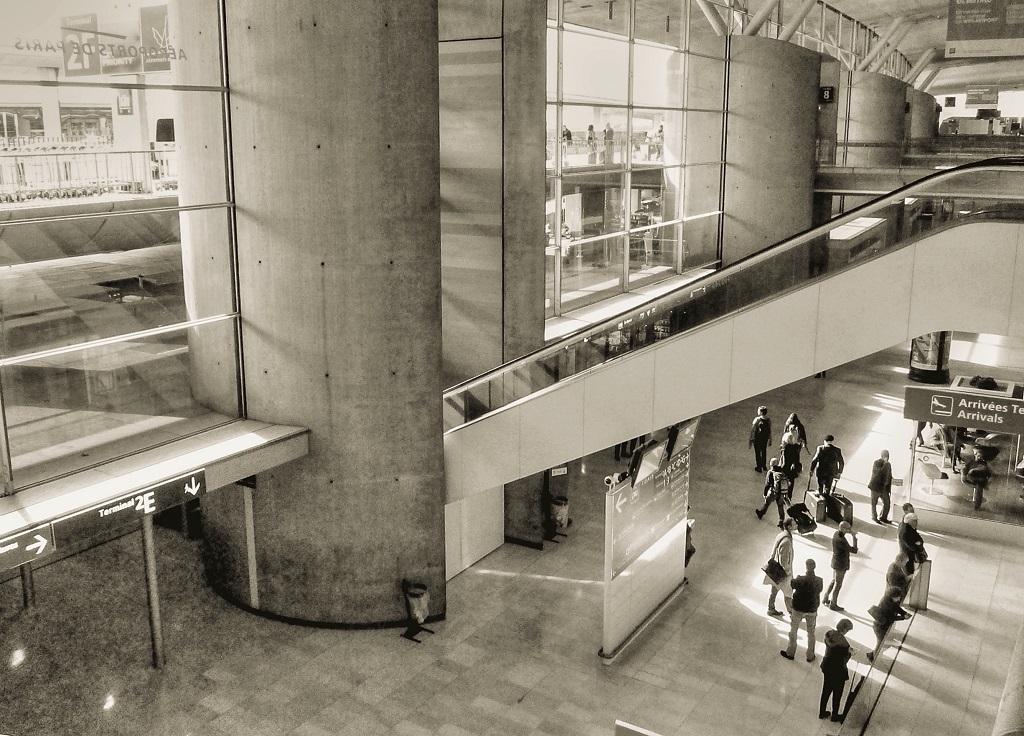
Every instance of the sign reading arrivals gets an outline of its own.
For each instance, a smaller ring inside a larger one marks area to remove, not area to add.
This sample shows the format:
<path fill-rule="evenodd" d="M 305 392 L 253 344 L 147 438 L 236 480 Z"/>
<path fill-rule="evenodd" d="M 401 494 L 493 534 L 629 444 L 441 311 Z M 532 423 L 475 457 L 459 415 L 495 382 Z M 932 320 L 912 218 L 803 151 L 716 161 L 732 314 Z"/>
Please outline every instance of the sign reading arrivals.
<path fill-rule="evenodd" d="M 1024 56 L 1024 3 L 1019 0 L 950 0 L 947 23 L 947 33 L 945 54 L 946 58 L 976 57 Z"/>
<path fill-rule="evenodd" d="M 1007 434 L 1024 434 L 1024 399 L 996 396 L 992 397 L 943 388 L 923 386 L 906 386 L 905 393 L 904 418 L 947 425 L 984 429 Z"/>

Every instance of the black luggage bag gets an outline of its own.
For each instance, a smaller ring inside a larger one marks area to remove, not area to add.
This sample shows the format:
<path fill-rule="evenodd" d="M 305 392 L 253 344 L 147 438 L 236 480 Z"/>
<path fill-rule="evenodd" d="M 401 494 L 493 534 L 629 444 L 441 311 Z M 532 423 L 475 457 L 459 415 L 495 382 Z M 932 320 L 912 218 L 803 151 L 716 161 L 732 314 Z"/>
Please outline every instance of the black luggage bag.
<path fill-rule="evenodd" d="M 834 491 L 827 497 L 827 512 L 828 518 L 837 523 L 845 521 L 852 525 L 853 521 L 853 505 L 851 501 L 843 495 Z"/>
<path fill-rule="evenodd" d="M 787 515 L 791 517 L 795 522 L 797 526 L 798 533 L 802 535 L 813 533 L 817 527 L 817 523 L 804 503 L 792 504 L 787 511 Z"/>

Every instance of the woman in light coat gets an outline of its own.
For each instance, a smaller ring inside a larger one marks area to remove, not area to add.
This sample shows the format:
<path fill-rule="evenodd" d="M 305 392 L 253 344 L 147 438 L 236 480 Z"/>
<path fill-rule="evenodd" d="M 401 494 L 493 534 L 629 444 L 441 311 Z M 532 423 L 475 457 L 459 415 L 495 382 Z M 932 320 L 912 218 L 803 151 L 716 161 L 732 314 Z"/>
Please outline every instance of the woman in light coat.
<path fill-rule="evenodd" d="M 787 517 L 782 523 L 782 529 L 776 537 L 772 555 L 780 564 L 786 572 L 786 577 L 778 583 L 774 583 L 766 574 L 764 582 L 771 586 L 768 601 L 768 616 L 780 616 L 784 613 L 774 606 L 779 592 L 782 592 L 785 605 L 788 611 L 790 606 L 789 601 L 792 592 L 790 582 L 792 578 L 793 540 L 792 530 L 795 524 L 793 519 Z"/>

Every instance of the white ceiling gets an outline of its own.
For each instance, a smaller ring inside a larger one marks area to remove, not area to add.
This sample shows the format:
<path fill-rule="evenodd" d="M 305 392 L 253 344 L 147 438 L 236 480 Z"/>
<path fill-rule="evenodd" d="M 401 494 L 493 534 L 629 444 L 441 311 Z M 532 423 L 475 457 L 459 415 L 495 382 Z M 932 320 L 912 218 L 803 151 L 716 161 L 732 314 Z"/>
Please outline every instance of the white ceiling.
<path fill-rule="evenodd" d="M 957 59 L 945 60 L 944 55 L 949 0 L 827 0 L 829 5 L 851 17 L 866 24 L 878 33 L 883 34 L 896 17 L 904 17 L 911 25 L 911 29 L 897 47 L 914 65 L 926 50 L 933 48 L 939 51 L 928 69 L 939 66 L 940 70 L 926 90 L 933 94 L 952 94 L 965 92 L 967 85 L 991 84 L 1002 90 L 1024 89 L 1024 58 L 980 59 Z"/>

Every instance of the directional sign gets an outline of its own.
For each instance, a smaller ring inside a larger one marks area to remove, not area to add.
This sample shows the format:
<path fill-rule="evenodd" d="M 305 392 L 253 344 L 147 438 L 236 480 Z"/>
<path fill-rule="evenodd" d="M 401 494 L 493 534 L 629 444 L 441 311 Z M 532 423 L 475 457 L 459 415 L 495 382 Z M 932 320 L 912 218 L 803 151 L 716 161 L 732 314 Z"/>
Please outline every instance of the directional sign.
<path fill-rule="evenodd" d="M 689 482 L 690 449 L 695 433 L 698 420 L 691 420 L 679 428 L 673 439 L 659 443 L 646 451 L 639 467 L 635 485 L 628 478 L 607 492 L 611 499 L 610 517 L 606 522 L 610 527 L 610 553 L 612 578 L 616 577 L 678 523 L 686 518 Z"/>
<path fill-rule="evenodd" d="M 0 540 L 0 570 L 7 570 L 52 554 L 55 548 L 52 529 L 49 524 L 17 535 Z"/>
<path fill-rule="evenodd" d="M 949 425 L 984 429 L 1006 434 L 1024 434 L 1024 399 L 1013 398 L 1003 395 L 991 396 L 939 387 L 917 386 L 906 386 L 905 391 L 904 418 Z"/>
<path fill-rule="evenodd" d="M 136 524 L 144 517 L 176 506 L 206 493 L 205 470 L 201 469 L 164 482 L 121 496 L 72 515 L 53 522 L 54 540 L 63 547 L 117 528 Z"/>

